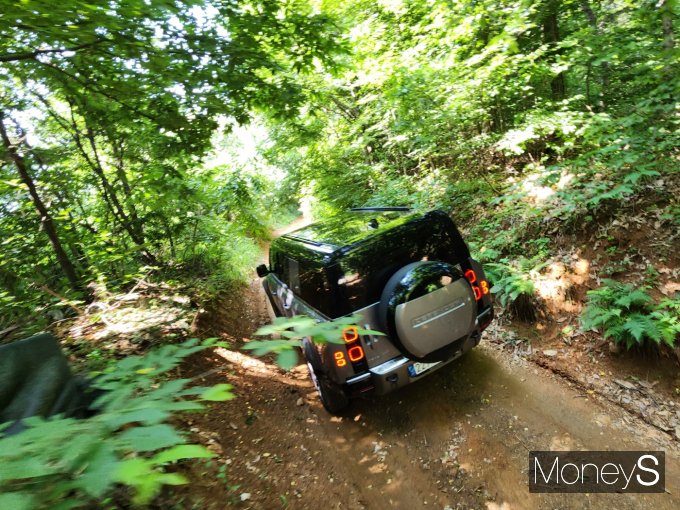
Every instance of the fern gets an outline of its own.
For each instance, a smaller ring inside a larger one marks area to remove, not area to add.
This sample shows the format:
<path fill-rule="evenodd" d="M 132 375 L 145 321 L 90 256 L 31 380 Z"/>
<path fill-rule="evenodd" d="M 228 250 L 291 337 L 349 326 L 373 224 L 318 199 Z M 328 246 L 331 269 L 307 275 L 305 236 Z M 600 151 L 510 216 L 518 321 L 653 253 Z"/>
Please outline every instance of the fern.
<path fill-rule="evenodd" d="M 541 262 L 542 256 L 540 252 L 538 255 L 530 258 L 520 257 L 512 260 L 505 258 L 496 263 L 485 263 L 484 267 L 488 277 L 494 284 L 491 290 L 500 304 L 505 308 L 509 307 L 521 297 L 534 298 L 536 291 L 531 275 L 540 272 L 549 262 L 545 261 Z"/>
<path fill-rule="evenodd" d="M 628 348 L 650 341 L 657 345 L 663 342 L 672 348 L 680 331 L 680 322 L 678 318 L 680 310 L 680 300 L 665 299 L 658 304 L 654 303 L 644 287 L 641 288 L 607 279 L 600 288 L 588 292 L 587 304 L 581 318 L 582 328 L 586 330 L 601 330 L 605 339 L 610 338 L 616 343 L 623 344 Z"/>
<path fill-rule="evenodd" d="M 651 297 L 647 293 L 640 289 L 636 289 L 627 294 L 620 296 L 615 299 L 615 304 L 629 309 L 634 306 L 642 306 L 652 301 Z"/>

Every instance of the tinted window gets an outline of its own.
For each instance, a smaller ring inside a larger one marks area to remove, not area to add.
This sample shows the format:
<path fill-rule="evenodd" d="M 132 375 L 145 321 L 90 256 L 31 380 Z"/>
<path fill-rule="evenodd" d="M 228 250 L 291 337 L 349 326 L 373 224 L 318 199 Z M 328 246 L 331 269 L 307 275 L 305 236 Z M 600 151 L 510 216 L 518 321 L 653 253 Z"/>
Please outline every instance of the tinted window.
<path fill-rule="evenodd" d="M 391 276 L 399 269 L 409 263 L 422 260 L 435 260 L 458 264 L 460 260 L 458 241 L 453 238 L 448 228 L 441 223 L 430 223 L 412 222 L 354 249 L 339 261 L 342 272 L 338 282 L 340 292 L 344 299 L 342 309 L 337 310 L 335 316 L 343 315 L 370 305 L 380 300 L 383 289 Z M 469 256 L 466 247 L 464 256 Z"/>
<path fill-rule="evenodd" d="M 292 290 L 297 294 L 300 294 L 300 284 L 299 269 L 299 265 L 298 261 L 292 258 L 286 257 L 285 262 L 286 269 L 284 272 L 284 281 L 289 287 Z"/>
<path fill-rule="evenodd" d="M 331 298 L 326 271 L 321 264 L 308 261 L 301 261 L 299 275 L 299 280 L 301 289 L 300 293 L 300 297 L 309 304 L 318 309 L 326 315 L 332 315 L 334 305 Z"/>

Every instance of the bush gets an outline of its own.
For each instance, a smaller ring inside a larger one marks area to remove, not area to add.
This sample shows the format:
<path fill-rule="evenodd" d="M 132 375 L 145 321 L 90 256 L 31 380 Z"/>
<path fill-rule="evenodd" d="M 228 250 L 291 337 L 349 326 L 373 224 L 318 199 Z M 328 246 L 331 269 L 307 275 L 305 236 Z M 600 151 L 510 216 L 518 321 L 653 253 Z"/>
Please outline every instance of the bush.
<path fill-rule="evenodd" d="M 617 344 L 625 344 L 628 349 L 634 346 L 650 341 L 657 345 L 663 342 L 672 348 L 680 331 L 680 323 L 678 316 L 680 309 L 680 299 L 665 299 L 656 305 L 646 291 L 647 287 L 638 287 L 606 279 L 602 287 L 588 292 L 587 304 L 582 316 L 582 327 L 586 330 L 602 331 L 605 339 L 610 338 Z"/>
<path fill-rule="evenodd" d="M 501 259 L 501 263 L 485 263 L 484 267 L 489 279 L 493 284 L 491 291 L 502 307 L 508 309 L 512 316 L 528 322 L 534 322 L 537 317 L 538 304 L 536 300 L 536 289 L 530 273 L 540 271 L 546 263 L 536 265 L 537 256 L 531 259 L 521 257 L 511 262 L 507 259 Z"/>
<path fill-rule="evenodd" d="M 198 401 L 221 401 L 233 398 L 230 385 L 222 384 L 209 388 L 188 386 L 190 379 L 169 379 L 159 380 L 159 376 L 174 368 L 186 357 L 211 345 L 210 340 L 200 344 L 194 339 L 179 345 L 165 345 L 143 356 L 130 356 L 116 363 L 95 379 L 94 386 L 106 392 L 94 404 L 101 407 L 101 413 L 84 420 L 57 417 L 46 419 L 35 417 L 24 421 L 30 427 L 15 436 L 0 438 L 0 507 L 14 510 L 52 508 L 67 509 L 78 508 L 107 498 L 117 483 L 133 488 L 133 504 L 145 504 L 155 496 L 163 485 L 175 485 L 188 483 L 184 476 L 166 471 L 166 465 L 181 459 L 213 457 L 212 453 L 200 445 L 187 444 L 182 432 L 166 422 L 178 412 L 202 410 L 205 406 Z"/>

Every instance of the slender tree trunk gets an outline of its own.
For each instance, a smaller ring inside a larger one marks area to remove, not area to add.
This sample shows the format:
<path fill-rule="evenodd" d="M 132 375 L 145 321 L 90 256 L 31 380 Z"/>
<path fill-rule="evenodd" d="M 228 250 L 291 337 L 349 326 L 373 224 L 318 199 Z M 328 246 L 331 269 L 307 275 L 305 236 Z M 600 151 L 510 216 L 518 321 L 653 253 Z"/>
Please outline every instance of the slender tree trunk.
<path fill-rule="evenodd" d="M 677 0 L 665 0 L 659 3 L 661 12 L 663 39 L 663 49 L 671 51 L 675 46 L 673 26 L 673 7 Z"/>
<path fill-rule="evenodd" d="M 601 89 L 599 93 L 599 109 L 603 112 L 606 108 L 606 103 L 605 96 L 610 84 L 610 70 L 609 63 L 605 61 L 600 63 L 601 81 Z M 598 24 L 597 17 L 588 0 L 580 0 L 581 8 L 587 19 L 589 24 L 598 38 L 601 36 L 602 32 Z M 588 65 L 589 74 L 592 68 L 592 58 Z M 590 101 L 589 97 L 590 95 L 588 90 L 588 101 Z"/>
<path fill-rule="evenodd" d="M 100 160 L 93 132 L 88 126 L 87 131 L 87 138 L 93 153 L 94 162 L 91 166 L 99 178 L 108 196 L 124 227 L 128 232 L 133 241 L 138 245 L 143 246 L 145 241 L 143 232 L 141 230 L 140 225 L 135 225 L 124 209 L 119 199 L 113 186 L 108 179 Z"/>
<path fill-rule="evenodd" d="M 558 22 L 558 14 L 559 2 L 552 0 L 546 6 L 548 10 L 545 14 L 543 20 L 543 36 L 544 42 L 552 46 L 556 46 L 560 41 Z M 566 94 L 566 83 L 564 73 L 561 72 L 552 79 L 550 84 L 552 93 L 552 98 L 557 101 L 565 98 Z M 554 54 L 559 54 L 561 50 L 555 49 L 551 52 Z"/>
<path fill-rule="evenodd" d="M 132 194 L 131 188 L 125 170 L 123 150 L 122 143 L 117 145 L 116 141 L 112 141 L 112 145 L 116 161 L 115 166 L 116 170 L 116 174 L 124 192 L 125 203 L 129 211 L 131 220 L 140 233 L 143 238 L 144 234 L 143 224 L 140 220 Z"/>
<path fill-rule="evenodd" d="M 92 157 L 86 149 L 83 142 L 75 115 L 75 105 L 72 101 L 68 101 L 70 109 L 70 124 L 53 111 L 46 100 L 38 96 L 42 103 L 46 106 L 49 113 L 66 131 L 70 135 L 84 159 L 100 180 L 104 201 L 113 215 L 117 219 L 133 241 L 141 250 L 141 254 L 148 263 L 156 265 L 158 260 L 145 248 L 144 235 L 132 223 L 118 199 L 114 189 L 107 177 L 100 160 L 92 131 L 88 126 L 86 136 L 92 151 Z"/>
<path fill-rule="evenodd" d="M 4 115 L 0 112 L 0 134 L 4 146 L 10 158 L 14 164 L 20 176 L 21 180 L 27 187 L 34 205 L 39 215 L 42 227 L 48 237 L 60 266 L 64 274 L 68 280 L 72 289 L 76 291 L 81 291 L 83 290 L 74 266 L 63 247 L 59 237 L 53 220 L 46 205 L 44 203 L 38 193 L 34 182 L 29 173 L 26 161 L 22 155 L 18 153 L 16 146 L 12 144 L 4 126 Z"/>

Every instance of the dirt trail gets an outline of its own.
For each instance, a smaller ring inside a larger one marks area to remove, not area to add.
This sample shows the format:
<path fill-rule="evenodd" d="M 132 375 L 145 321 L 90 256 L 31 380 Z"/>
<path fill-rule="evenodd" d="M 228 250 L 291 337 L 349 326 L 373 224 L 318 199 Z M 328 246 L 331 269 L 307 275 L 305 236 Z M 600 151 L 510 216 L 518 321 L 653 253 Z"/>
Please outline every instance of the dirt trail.
<path fill-rule="evenodd" d="M 513 509 L 572 508 L 663 509 L 680 508 L 680 454 L 677 444 L 664 434 L 594 394 L 583 392 L 558 376 L 523 359 L 512 358 L 483 340 L 479 347 L 460 360 L 413 385 L 385 397 L 356 401 L 345 417 L 332 417 L 322 409 L 303 365 L 286 374 L 270 362 L 250 358 L 243 350 L 220 350 L 196 362 L 192 370 L 196 374 L 211 371 L 203 383 L 229 382 L 235 386 L 238 399 L 213 406 L 209 413 L 199 417 L 189 425 L 222 456 L 217 464 L 226 466 L 226 478 L 213 476 L 214 466 L 207 467 L 198 485 L 193 485 L 189 499 L 205 508 L 233 507 L 259 509 L 291 508 L 296 509 L 451 509 L 462 508 Z M 528 454 L 529 450 L 666 450 L 666 494 L 529 494 L 528 489 Z M 270 318 L 259 282 L 254 280 L 245 294 L 228 296 L 202 318 L 204 329 L 235 341 L 235 346 Z"/>

